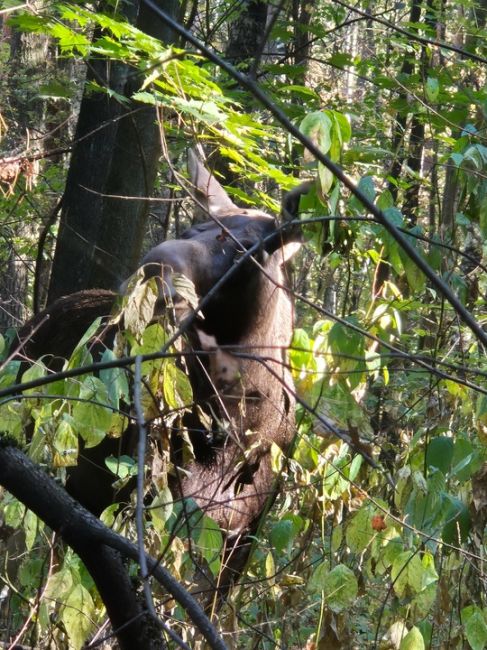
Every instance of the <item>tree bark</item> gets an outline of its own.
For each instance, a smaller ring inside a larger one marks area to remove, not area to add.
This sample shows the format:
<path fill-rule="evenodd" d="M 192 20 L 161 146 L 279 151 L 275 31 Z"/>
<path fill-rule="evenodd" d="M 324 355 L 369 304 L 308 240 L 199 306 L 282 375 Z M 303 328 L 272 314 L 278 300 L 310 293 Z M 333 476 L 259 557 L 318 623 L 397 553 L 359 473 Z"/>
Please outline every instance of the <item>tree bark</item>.
<path fill-rule="evenodd" d="M 48 297 L 49 303 L 61 296 L 86 288 L 117 289 L 120 284 L 135 268 L 139 259 L 149 206 L 148 198 L 154 185 L 160 151 L 160 143 L 155 108 L 132 104 L 127 108 L 106 94 L 93 94 L 85 91 L 80 110 L 74 148 L 63 200 L 63 208 Z M 136 89 L 139 81 L 132 68 L 123 64 L 96 59 L 89 62 L 88 78 L 129 98 Z M 128 20 L 147 33 L 169 44 L 174 40 L 173 34 L 160 22 L 150 17 L 149 11 L 140 0 L 131 0 L 125 11 Z M 178 0 L 167 0 L 165 10 L 175 15 L 178 9 Z M 116 197 L 141 197 L 140 201 Z"/>
<path fill-rule="evenodd" d="M 139 602 L 127 568 L 123 563 L 122 557 L 140 561 L 140 554 L 137 547 L 125 538 L 109 529 L 92 514 L 66 493 L 64 489 L 21 451 L 14 446 L 14 441 L 0 435 L 0 484 L 62 537 L 86 565 L 102 597 L 119 643 L 121 650 L 159 650 L 162 646 L 161 634 L 154 638 L 153 617 L 143 610 Z M 226 647 L 218 633 L 198 604 L 182 585 L 158 562 L 146 554 L 146 559 L 150 573 L 177 601 L 214 650 L 225 650 Z"/>

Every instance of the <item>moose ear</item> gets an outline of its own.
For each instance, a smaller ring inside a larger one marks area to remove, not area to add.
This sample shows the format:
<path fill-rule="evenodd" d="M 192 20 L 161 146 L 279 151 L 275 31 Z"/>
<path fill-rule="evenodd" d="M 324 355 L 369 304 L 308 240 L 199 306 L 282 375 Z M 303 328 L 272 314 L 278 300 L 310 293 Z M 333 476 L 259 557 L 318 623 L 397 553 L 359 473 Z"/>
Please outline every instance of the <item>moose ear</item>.
<path fill-rule="evenodd" d="M 305 181 L 284 195 L 281 204 L 281 213 L 284 221 L 291 221 L 298 217 L 300 197 L 307 194 L 315 183 L 315 181 Z"/>
<path fill-rule="evenodd" d="M 242 209 L 235 205 L 231 200 L 227 193 L 213 175 L 205 168 L 197 154 L 193 149 L 189 149 L 188 154 L 188 169 L 192 186 L 190 192 L 197 205 L 205 212 L 214 217 L 219 217 L 241 213 Z"/>

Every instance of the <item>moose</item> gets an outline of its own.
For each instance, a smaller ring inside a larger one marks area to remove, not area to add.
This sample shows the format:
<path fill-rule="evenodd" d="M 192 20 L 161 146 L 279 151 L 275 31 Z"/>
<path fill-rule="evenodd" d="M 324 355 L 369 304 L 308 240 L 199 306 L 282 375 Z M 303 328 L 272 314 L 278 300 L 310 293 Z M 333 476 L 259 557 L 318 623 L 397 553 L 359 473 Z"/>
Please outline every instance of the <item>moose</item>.
<path fill-rule="evenodd" d="M 224 591 L 239 572 L 249 550 L 248 534 L 253 532 L 268 499 L 276 494 L 276 479 L 271 467 L 271 447 L 273 443 L 287 451 L 294 435 L 294 396 L 291 375 L 286 360 L 286 350 L 291 341 L 293 322 L 293 305 L 286 264 L 300 246 L 300 229 L 289 223 L 297 213 L 300 196 L 308 191 L 309 184 L 301 185 L 283 197 L 283 223 L 264 212 L 236 206 L 218 181 L 205 167 L 195 152 L 190 150 L 188 160 L 192 196 L 204 218 L 175 239 L 165 241 L 148 252 L 142 261 L 144 279 L 156 278 L 159 294 L 155 316 L 170 305 L 193 353 L 187 356 L 187 368 L 194 395 L 193 408 L 184 415 L 183 424 L 189 434 L 195 456 L 172 483 L 173 494 L 190 498 L 226 532 L 232 552 L 227 575 L 221 578 L 220 587 Z M 24 353 L 32 358 L 48 354 L 68 358 L 81 335 L 97 316 L 108 316 L 118 294 L 107 290 L 86 290 L 59 299 L 25 326 L 19 333 Z M 106 455 L 135 451 L 133 437 L 128 430 L 119 442 L 108 437 L 99 445 L 80 454 L 78 465 L 70 470 L 65 489 L 97 515 L 114 497 L 104 464 Z M 175 276 L 182 273 L 192 284 L 201 308 L 195 314 L 184 295 L 179 295 Z M 175 466 L 182 462 L 180 437 L 173 433 L 171 447 Z"/>

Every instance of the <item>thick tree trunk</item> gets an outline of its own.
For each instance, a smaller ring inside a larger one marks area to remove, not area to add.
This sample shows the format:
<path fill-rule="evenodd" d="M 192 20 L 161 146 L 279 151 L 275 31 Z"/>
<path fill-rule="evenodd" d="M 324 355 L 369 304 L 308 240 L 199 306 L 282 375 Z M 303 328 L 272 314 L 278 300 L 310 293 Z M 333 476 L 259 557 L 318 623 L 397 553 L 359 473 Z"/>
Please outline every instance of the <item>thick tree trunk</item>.
<path fill-rule="evenodd" d="M 142 241 L 149 205 L 148 200 L 155 180 L 160 149 L 160 142 L 155 109 L 134 104 L 126 107 L 107 95 L 85 93 L 81 106 L 74 148 L 64 196 L 62 216 L 54 260 L 48 302 L 78 290 L 96 287 L 114 289 L 134 270 L 140 256 Z M 138 81 L 133 69 L 121 64 L 115 64 L 101 60 L 91 60 L 88 77 L 128 98 L 136 90 Z M 173 35 L 164 25 L 148 14 L 149 10 L 138 0 L 131 0 L 126 9 L 126 17 L 147 33 L 166 42 L 173 41 Z M 165 10 L 175 15 L 178 8 L 178 0 L 170 0 L 164 3 Z M 139 201 L 119 197 L 142 197 Z"/>

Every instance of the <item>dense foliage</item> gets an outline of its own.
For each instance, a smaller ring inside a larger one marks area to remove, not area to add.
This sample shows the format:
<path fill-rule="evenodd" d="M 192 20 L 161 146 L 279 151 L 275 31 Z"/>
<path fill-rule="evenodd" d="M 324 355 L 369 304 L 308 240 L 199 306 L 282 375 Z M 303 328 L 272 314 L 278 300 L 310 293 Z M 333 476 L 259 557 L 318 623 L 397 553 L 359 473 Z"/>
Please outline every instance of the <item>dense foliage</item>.
<path fill-rule="evenodd" d="M 21 318 L 32 311 L 33 291 L 44 296 L 56 232 L 56 205 L 62 193 L 82 77 L 80 62 L 99 57 L 130 65 L 142 81 L 130 98 L 90 80 L 90 89 L 129 106 L 157 106 L 164 155 L 154 196 L 153 237 L 177 231 L 185 221 L 183 158 L 188 142 L 200 141 L 223 160 L 233 198 L 278 211 L 278 188 L 289 189 L 306 176 L 317 181 L 300 206 L 306 242 L 295 265 L 296 330 L 289 353 L 298 399 L 296 440 L 289 460 L 275 445 L 272 465 L 284 483 L 279 498 L 262 520 L 244 576 L 215 618 L 229 645 L 240 648 L 487 648 L 487 610 L 485 580 L 487 365 L 484 346 L 395 240 L 339 182 L 296 143 L 255 98 L 198 53 L 180 43 L 169 47 L 127 23 L 110 1 L 98 12 L 90 4 L 36 3 L 17 10 L 6 1 L 3 15 L 0 134 L 3 152 L 0 162 L 0 260 L 8 271 L 1 291 L 2 308 Z M 485 3 L 410 0 L 410 4 L 320 2 L 282 3 L 269 15 L 255 59 L 237 59 L 226 46 L 261 3 L 184 3 L 192 32 L 251 76 L 307 137 L 343 169 L 400 230 L 482 326 L 486 317 L 487 174 L 485 56 Z M 42 647 L 81 648 L 88 637 L 103 636 L 104 610 L 89 574 L 69 548 L 62 549 L 42 521 L 5 492 L 0 501 L 4 562 L 0 570 L 0 637 Z M 79 436 L 90 447 L 123 430 L 130 381 L 120 368 L 49 384 L 0 399 L 0 429 L 25 446 L 30 457 L 63 480 L 67 467 L 77 462 Z M 211 519 L 194 511 L 184 527 L 167 485 L 168 456 L 153 448 L 146 484 L 153 506 L 145 512 L 146 548 L 188 587 L 195 581 L 195 557 L 218 582 L 224 536 Z M 145 418 L 163 418 L 166 432 L 192 398 L 187 378 L 175 361 L 180 348 L 176 343 L 164 358 L 143 363 Z M 152 292 L 139 286 L 124 306 L 128 331 L 104 352 L 103 361 L 159 351 L 172 334 L 169 323 L 149 325 Z M 181 609 L 156 590 L 156 605 L 193 648 L 197 636 Z M 8 358 L 9 329 L 1 340 L 0 389 L 16 384 L 21 361 Z M 118 513 L 116 504 L 102 514 L 103 521 L 134 540 L 133 505 Z M 126 456 L 105 460 L 120 485 L 138 471 L 136 459 Z M 94 324 L 65 365 L 66 370 L 89 364 Z M 41 359 L 22 372 L 22 383 L 49 373 Z M 38 46 L 47 54 L 43 61 L 28 59 Z M 13 38 L 22 52 L 13 53 Z"/>

